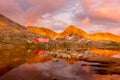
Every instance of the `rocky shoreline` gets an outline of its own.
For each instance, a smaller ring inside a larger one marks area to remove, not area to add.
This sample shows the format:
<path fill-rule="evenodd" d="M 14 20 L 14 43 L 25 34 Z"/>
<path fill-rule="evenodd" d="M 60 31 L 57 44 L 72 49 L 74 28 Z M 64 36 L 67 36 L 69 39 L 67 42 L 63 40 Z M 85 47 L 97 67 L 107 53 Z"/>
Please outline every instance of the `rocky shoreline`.
<path fill-rule="evenodd" d="M 85 59 L 89 57 L 96 57 L 100 56 L 100 55 L 93 53 L 88 50 L 84 50 L 78 51 L 68 49 L 60 50 L 59 48 L 59 50 L 48 52 L 50 51 L 45 52 L 45 54 L 43 55 L 48 56 L 52 56 L 57 59 L 61 59 L 72 60 L 80 60 Z"/>

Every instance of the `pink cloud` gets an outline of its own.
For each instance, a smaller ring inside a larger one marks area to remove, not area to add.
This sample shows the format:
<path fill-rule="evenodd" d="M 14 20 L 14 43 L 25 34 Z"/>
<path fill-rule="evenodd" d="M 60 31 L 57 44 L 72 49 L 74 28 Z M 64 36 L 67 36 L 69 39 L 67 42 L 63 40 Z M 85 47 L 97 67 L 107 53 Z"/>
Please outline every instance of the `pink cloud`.
<path fill-rule="evenodd" d="M 81 24 L 86 27 L 87 26 L 91 25 L 90 24 L 90 19 L 87 17 L 81 21 Z"/>
<path fill-rule="evenodd" d="M 67 0 L 57 0 L 57 2 L 54 1 L 56 0 L 27 0 L 28 2 L 32 4 L 32 5 L 25 13 L 24 17 L 26 18 L 25 23 L 26 21 L 26 25 L 31 25 L 38 22 L 38 21 L 42 20 L 42 15 L 48 13 L 52 13 L 58 10 L 66 5 Z"/>
<path fill-rule="evenodd" d="M 85 11 L 85 14 L 88 13 L 86 14 L 94 18 L 99 19 L 104 19 L 102 20 L 107 19 L 118 21 L 120 21 L 120 15 L 119 17 L 120 13 L 120 4 L 117 3 L 120 3 L 120 0 L 113 0 L 115 1 L 111 0 L 99 0 L 101 1 L 95 0 L 80 0 L 80 3 L 81 1 L 83 5 L 82 5 Z"/>
<path fill-rule="evenodd" d="M 35 7 L 34 9 L 34 7 L 29 9 L 25 12 L 24 16 L 25 18 L 25 25 L 34 25 L 32 24 L 37 23 L 38 20 L 42 19 L 41 14 L 42 16 L 42 11 L 38 8 Z"/>
<path fill-rule="evenodd" d="M 115 21 L 119 21 L 120 23 L 120 10 L 119 12 L 120 8 L 120 7 L 101 7 L 99 8 L 98 8 L 94 11 L 92 16 L 94 17 L 101 18 L 105 18 L 110 19 Z"/>
<path fill-rule="evenodd" d="M 22 17 L 21 18 L 20 13 L 22 16 L 23 13 L 23 12 L 20 6 L 18 6 L 16 2 L 13 0 L 6 0 L 8 1 L 4 0 L 0 0 L 0 13 L 3 14 L 8 17 L 15 21 L 18 20 L 16 21 L 22 23 L 23 21 Z"/>
<path fill-rule="evenodd" d="M 111 29 L 110 27 L 109 32 L 111 32 L 115 34 L 120 34 L 120 28 L 118 27 L 115 28 L 115 27 L 112 28 Z"/>
<path fill-rule="evenodd" d="M 13 0 L 1 0 L 0 3 L 0 13 L 3 14 L 8 17 L 17 22 L 21 24 L 27 25 L 31 25 L 35 23 L 39 20 L 40 22 L 40 18 L 42 21 L 42 15 L 46 13 L 50 13 L 54 12 L 58 10 L 64 6 L 66 5 L 67 0 L 59 0 L 56 2 L 53 0 L 24 0 L 28 3 L 31 4 L 29 7 L 27 6 L 25 6 L 29 8 L 26 8 L 26 10 L 24 10 L 22 5 L 24 4 L 25 5 L 26 3 L 19 3 L 19 1 Z"/>
<path fill-rule="evenodd" d="M 80 3 L 84 9 L 86 11 L 91 10 L 93 5 L 93 0 L 79 0 L 80 2 Z"/>
<path fill-rule="evenodd" d="M 67 0 L 56 0 L 58 1 L 52 0 L 28 0 L 30 3 L 34 5 L 34 4 L 37 5 L 41 6 L 42 9 L 44 6 L 44 9 L 50 10 L 49 9 L 53 11 L 59 8 L 60 8 L 66 4 Z"/>
<path fill-rule="evenodd" d="M 51 21 L 51 18 L 50 20 L 51 24 L 56 24 L 56 26 L 61 24 L 61 26 L 65 26 L 64 28 L 67 26 L 63 25 L 66 24 L 67 23 L 66 21 L 70 21 L 76 25 L 89 26 L 93 27 L 90 25 L 92 24 L 97 25 L 100 27 L 99 25 L 104 25 L 104 29 L 107 30 L 106 27 L 109 26 L 111 32 L 113 28 L 113 26 L 120 25 L 120 5 L 120 0 L 0 0 L 0 13 L 17 22 L 21 24 L 26 25 L 41 24 L 42 21 L 43 23 L 45 19 L 44 19 L 43 15 L 50 14 L 51 17 L 57 17 L 54 15 L 58 15 L 60 19 L 62 21 L 55 22 L 57 21 Z M 73 10 L 70 11 L 70 9 L 74 9 L 75 4 L 73 3 L 76 2 L 77 4 L 77 1 L 81 1 L 80 2 L 81 9 L 77 8 L 78 13 L 77 14 L 73 13 L 75 12 L 75 10 L 71 11 Z M 64 17 L 60 17 L 61 16 L 57 14 L 61 14 L 64 13 L 72 13 L 72 15 L 75 15 L 71 18 L 73 19 L 69 18 L 69 14 L 67 14 L 67 16 Z M 114 30 L 114 32 L 118 33 L 120 29 L 119 27 L 116 27 L 118 29 Z M 71 7 L 68 9 L 69 6 L 74 6 L 72 7 Z M 63 23 L 65 24 L 61 23 L 61 22 L 65 22 Z M 66 18 L 68 16 L 67 20 L 66 19 Z M 80 10 L 81 12 L 81 13 L 79 12 Z M 81 23 L 81 24 L 78 23 L 82 22 Z M 57 29 L 57 28 L 58 27 L 54 28 Z M 63 29 L 62 27 L 61 29 Z M 50 25 L 51 26 L 53 25 Z"/>

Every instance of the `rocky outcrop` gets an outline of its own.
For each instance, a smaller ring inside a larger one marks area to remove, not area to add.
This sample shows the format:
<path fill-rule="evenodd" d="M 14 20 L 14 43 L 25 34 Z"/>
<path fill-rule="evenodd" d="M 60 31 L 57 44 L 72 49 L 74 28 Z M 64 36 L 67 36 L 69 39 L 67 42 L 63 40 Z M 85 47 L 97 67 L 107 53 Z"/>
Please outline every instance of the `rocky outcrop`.
<path fill-rule="evenodd" d="M 96 57 L 100 56 L 100 55 L 93 53 L 88 50 L 85 50 L 77 51 L 73 49 L 68 49 L 60 50 L 61 49 L 51 52 L 47 52 L 43 55 L 48 56 L 53 56 L 55 58 L 60 59 L 64 59 L 71 60 L 69 59 L 74 60 L 80 60 L 85 59 L 91 57 Z"/>

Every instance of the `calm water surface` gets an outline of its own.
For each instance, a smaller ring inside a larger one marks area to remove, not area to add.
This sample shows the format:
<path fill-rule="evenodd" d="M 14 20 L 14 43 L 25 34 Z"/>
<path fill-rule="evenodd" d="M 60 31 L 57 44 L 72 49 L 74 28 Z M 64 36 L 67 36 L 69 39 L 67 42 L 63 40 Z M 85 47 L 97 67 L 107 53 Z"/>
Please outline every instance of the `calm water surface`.
<path fill-rule="evenodd" d="M 41 54 L 44 52 L 43 49 L 40 55 L 36 55 L 37 53 L 34 54 L 34 52 L 38 52 L 34 50 L 19 50 L 19 49 L 15 51 L 11 50 L 3 51 L 4 53 L 5 54 L 1 53 L 2 58 L 1 56 L 0 67 L 1 67 L 0 71 L 2 74 L 1 73 L 0 79 L 1 80 L 120 80 L 120 75 L 118 74 L 103 74 L 97 71 L 99 71 L 100 70 L 102 71 L 100 72 L 105 72 L 100 69 L 104 68 L 102 67 L 104 66 L 98 66 L 102 64 L 98 62 L 94 63 L 96 62 L 79 61 L 68 61 L 61 59 L 60 60 L 56 62 L 51 59 L 53 58 L 43 57 Z M 6 73 L 3 73 L 1 72 L 5 72 Z M 8 68 L 10 69 L 5 69 Z M 118 52 L 119 54 L 119 51 Z"/>

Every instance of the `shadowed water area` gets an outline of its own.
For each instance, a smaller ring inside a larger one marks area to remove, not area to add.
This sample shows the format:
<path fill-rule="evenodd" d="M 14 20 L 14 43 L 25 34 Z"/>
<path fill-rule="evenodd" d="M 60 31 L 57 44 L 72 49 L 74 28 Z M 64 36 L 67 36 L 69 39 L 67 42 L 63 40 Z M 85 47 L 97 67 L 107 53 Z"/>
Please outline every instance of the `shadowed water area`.
<path fill-rule="evenodd" d="M 120 51 L 118 50 L 115 51 L 111 50 L 105 50 L 93 49 L 89 50 L 94 53 L 92 54 L 99 54 L 100 56 L 92 55 L 88 57 L 78 59 L 72 58 L 68 58 L 64 57 L 65 55 L 58 58 L 58 57 L 51 55 L 57 52 L 60 52 L 60 50 L 58 51 L 56 50 L 52 51 L 42 50 L 30 49 L 23 46 L 16 46 L 14 47 L 12 46 L 7 48 L 2 47 L 0 50 L 0 80 L 120 80 L 120 60 L 119 55 Z M 107 53 L 111 55 L 103 55 L 103 53 L 102 52 Z M 64 55 L 65 53 L 64 49 L 63 51 L 62 49 L 63 52 Z M 80 52 L 79 52 L 75 54 L 80 54 Z M 73 51 L 71 53 L 73 56 Z M 83 51 L 85 50 L 82 50 L 83 54 L 84 53 Z M 68 53 L 67 51 L 66 54 Z M 100 55 L 101 53 L 102 55 Z"/>

